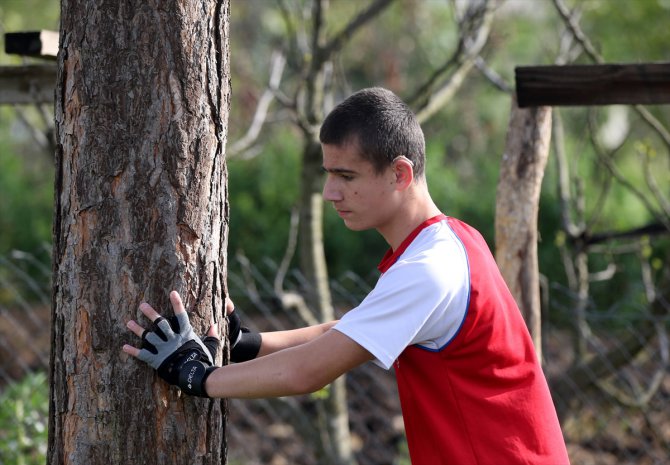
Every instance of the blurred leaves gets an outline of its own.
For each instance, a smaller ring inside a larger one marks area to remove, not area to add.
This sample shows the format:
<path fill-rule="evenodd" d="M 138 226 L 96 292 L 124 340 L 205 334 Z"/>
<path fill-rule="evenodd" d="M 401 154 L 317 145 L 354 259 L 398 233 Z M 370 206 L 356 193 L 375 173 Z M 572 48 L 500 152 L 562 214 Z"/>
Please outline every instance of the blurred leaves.
<path fill-rule="evenodd" d="M 0 462 L 4 465 L 43 465 L 46 459 L 47 445 L 48 401 L 48 386 L 46 373 L 34 373 L 27 376 L 22 380 L 7 387 L 0 393 Z"/>

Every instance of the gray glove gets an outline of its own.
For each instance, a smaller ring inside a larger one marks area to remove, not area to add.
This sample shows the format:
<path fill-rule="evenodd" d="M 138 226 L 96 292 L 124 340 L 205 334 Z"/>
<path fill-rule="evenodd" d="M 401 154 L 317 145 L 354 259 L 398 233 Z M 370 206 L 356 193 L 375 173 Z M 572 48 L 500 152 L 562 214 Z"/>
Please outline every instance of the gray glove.
<path fill-rule="evenodd" d="M 142 347 L 139 353 L 138 358 L 157 370 L 159 376 L 170 384 L 179 386 L 186 393 L 203 397 L 207 397 L 204 387 L 205 380 L 217 367 L 213 366 L 214 358 L 220 343 L 218 338 L 210 336 L 202 340 L 195 333 L 191 327 L 187 313 L 181 313 L 168 319 L 160 317 L 155 320 L 151 331 L 146 330 L 142 336 Z"/>

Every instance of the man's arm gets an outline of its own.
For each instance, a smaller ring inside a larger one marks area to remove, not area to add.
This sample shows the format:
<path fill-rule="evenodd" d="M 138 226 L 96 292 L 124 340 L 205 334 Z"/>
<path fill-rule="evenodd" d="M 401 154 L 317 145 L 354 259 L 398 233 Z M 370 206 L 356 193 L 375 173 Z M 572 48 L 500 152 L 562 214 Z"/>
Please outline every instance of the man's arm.
<path fill-rule="evenodd" d="M 373 358 L 368 351 L 348 337 L 336 330 L 329 330 L 324 334 L 306 343 L 275 352 L 269 355 L 245 362 L 217 368 L 207 379 L 205 385 L 209 397 L 248 398 L 278 397 L 310 393 L 320 389 L 351 369 Z"/>
<path fill-rule="evenodd" d="M 326 323 L 320 324 L 292 330 L 265 332 L 261 333 L 262 338 L 262 342 L 258 357 L 268 355 L 286 349 L 307 343 L 323 335 L 335 325 L 338 321 L 334 321 Z"/>
<path fill-rule="evenodd" d="M 260 333 L 260 347 L 254 358 L 264 356 L 288 348 L 306 343 L 324 334 L 336 324 L 337 320 L 329 322 L 296 329 Z M 232 328 L 237 327 L 237 331 L 233 330 L 236 334 L 242 324 L 239 317 L 239 313 L 235 308 L 233 301 L 228 296 L 226 299 L 226 312 L 230 322 L 236 321 L 233 326 L 229 326 L 229 332 Z M 230 341 L 232 346 L 237 341 Z M 229 333 L 229 338 L 236 338 L 233 336 Z"/>
<path fill-rule="evenodd" d="M 125 344 L 123 348 L 124 352 L 143 360 L 159 371 L 167 381 L 197 395 L 213 397 L 235 397 L 250 398 L 282 396 L 308 393 L 318 390 L 349 370 L 373 358 L 368 351 L 348 337 L 332 328 L 335 322 L 295 330 L 264 334 L 270 336 L 262 351 L 268 355 L 245 362 L 218 368 L 211 366 L 212 357 L 208 356 L 207 351 L 211 352 L 191 330 L 187 315 L 179 295 L 173 291 L 170 296 L 175 315 L 181 319 L 181 325 L 171 329 L 166 320 L 146 303 L 140 306 L 141 311 L 153 324 L 153 331 L 146 330 L 134 321 L 128 322 L 128 328 L 142 339 L 142 349 Z M 208 336 L 214 336 L 217 327 L 211 326 Z M 199 350 L 192 354 L 194 346 Z"/>

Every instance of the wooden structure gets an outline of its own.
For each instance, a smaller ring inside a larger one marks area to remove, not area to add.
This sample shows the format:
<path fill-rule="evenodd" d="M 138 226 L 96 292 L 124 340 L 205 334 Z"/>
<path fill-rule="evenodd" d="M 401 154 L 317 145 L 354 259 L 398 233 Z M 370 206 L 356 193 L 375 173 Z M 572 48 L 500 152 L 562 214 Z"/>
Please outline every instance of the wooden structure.
<path fill-rule="evenodd" d="M 654 63 L 650 64 L 613 64 L 542 66 L 516 67 L 515 74 L 518 105 L 521 108 L 537 106 L 579 106 L 625 104 L 631 105 L 640 104 L 646 105 L 670 103 L 670 63 Z"/>
<path fill-rule="evenodd" d="M 29 56 L 55 60 L 57 56 L 59 45 L 59 33 L 54 31 L 43 30 L 39 31 L 5 33 L 5 53 L 25 56 Z"/>
<path fill-rule="evenodd" d="M 525 318 L 538 353 L 541 358 L 541 320 L 539 270 L 537 255 L 537 218 L 541 184 L 548 155 L 551 132 L 551 106 L 584 106 L 617 104 L 644 105 L 670 103 L 670 63 L 648 64 L 613 64 L 516 67 L 516 99 L 513 101 L 505 151 L 502 156 L 496 208 L 496 260 Z"/>
<path fill-rule="evenodd" d="M 40 58 L 47 60 L 54 61 L 54 63 L 29 64 L 17 66 L 0 66 L 0 104 L 52 104 L 54 100 L 54 93 L 57 71 L 55 60 L 57 56 L 59 36 L 58 32 L 42 30 L 41 31 L 6 33 L 4 37 L 5 41 L 5 53 Z"/>
<path fill-rule="evenodd" d="M 57 69 L 56 64 L 37 64 L 33 65 L 11 66 L 4 66 L 0 67 L 0 104 L 53 104 Z"/>

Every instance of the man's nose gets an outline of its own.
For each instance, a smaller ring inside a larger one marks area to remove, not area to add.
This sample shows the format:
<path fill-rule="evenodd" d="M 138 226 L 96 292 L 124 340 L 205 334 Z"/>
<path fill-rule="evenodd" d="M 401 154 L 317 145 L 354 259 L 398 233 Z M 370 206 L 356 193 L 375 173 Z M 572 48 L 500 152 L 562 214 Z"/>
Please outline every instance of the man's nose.
<path fill-rule="evenodd" d="M 334 202 L 342 200 L 342 196 L 341 192 L 337 187 L 334 181 L 331 176 L 327 176 L 323 189 L 323 198 L 327 201 Z"/>

